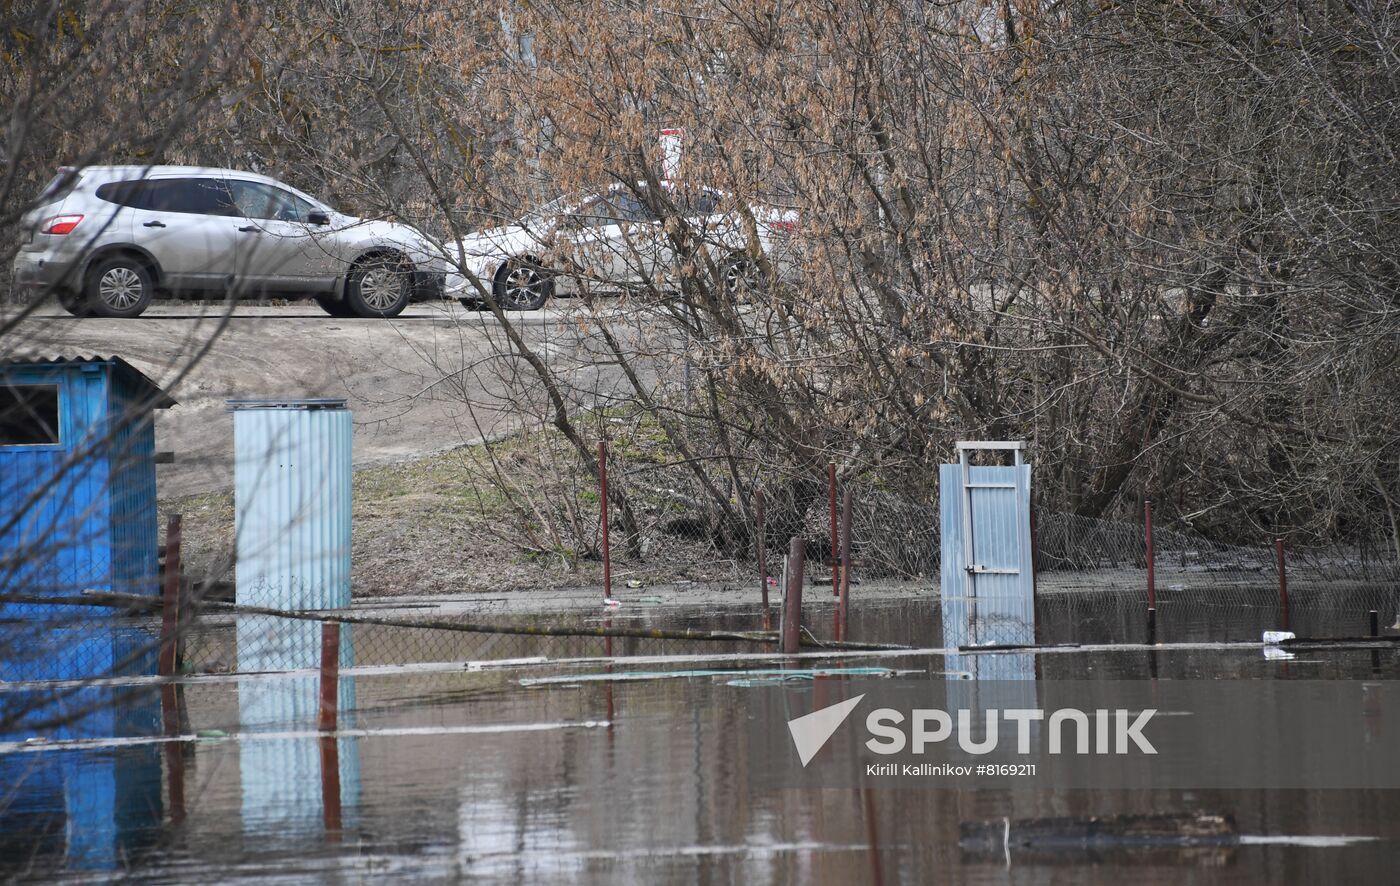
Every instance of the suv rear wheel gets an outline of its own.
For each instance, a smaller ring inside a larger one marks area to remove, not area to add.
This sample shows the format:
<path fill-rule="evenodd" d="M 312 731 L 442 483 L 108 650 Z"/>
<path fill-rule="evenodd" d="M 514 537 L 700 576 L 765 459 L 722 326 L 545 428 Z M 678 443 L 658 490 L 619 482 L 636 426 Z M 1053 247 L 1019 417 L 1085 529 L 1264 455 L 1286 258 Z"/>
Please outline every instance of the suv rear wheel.
<path fill-rule="evenodd" d="M 409 303 L 411 294 L 411 272 L 402 260 L 392 256 L 374 256 L 356 263 L 347 280 L 344 302 L 354 316 L 385 318 L 399 315 Z"/>
<path fill-rule="evenodd" d="M 333 295 L 323 294 L 314 297 L 317 304 L 328 314 L 333 317 L 351 317 L 353 313 L 345 298 L 337 298 Z"/>
<path fill-rule="evenodd" d="M 85 296 L 81 293 L 65 289 L 56 291 L 56 299 L 65 311 L 76 317 L 84 317 L 88 315 Z"/>
<path fill-rule="evenodd" d="M 151 273 L 141 261 L 125 256 L 115 256 L 97 261 L 89 270 L 86 276 L 79 311 L 68 308 L 72 312 L 101 317 L 128 319 L 140 316 L 151 303 L 154 293 L 154 284 Z"/>

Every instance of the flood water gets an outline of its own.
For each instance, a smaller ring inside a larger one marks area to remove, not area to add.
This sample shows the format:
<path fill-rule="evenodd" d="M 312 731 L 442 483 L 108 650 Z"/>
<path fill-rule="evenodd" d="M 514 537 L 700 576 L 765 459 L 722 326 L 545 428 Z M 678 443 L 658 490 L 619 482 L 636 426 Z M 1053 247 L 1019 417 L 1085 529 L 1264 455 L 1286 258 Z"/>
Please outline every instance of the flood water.
<path fill-rule="evenodd" d="M 106 879 L 119 872 L 146 881 L 354 881 L 382 876 L 544 883 L 889 883 L 937 880 L 956 883 L 1253 883 L 1393 881 L 1400 848 L 1400 790 L 1037 790 L 1033 782 L 989 789 L 847 790 L 774 787 L 760 773 L 773 764 L 749 743 L 745 718 L 754 695 L 801 714 L 827 704 L 823 679 L 769 682 L 736 672 L 777 666 L 779 660 L 724 660 L 728 646 L 685 644 L 682 651 L 711 660 L 628 662 L 626 642 L 618 641 L 614 661 L 542 662 L 504 667 L 345 675 L 340 681 L 338 738 L 316 735 L 317 679 L 306 675 L 217 675 L 182 684 L 180 733 L 196 740 L 101 743 L 100 739 L 162 734 L 160 689 L 87 688 L 70 705 L 91 710 L 66 728 L 0 736 L 0 874 L 25 879 Z M 1291 660 L 1268 660 L 1257 649 L 1051 650 L 1033 657 L 1041 679 L 1400 680 L 1400 656 L 1388 649 L 1301 653 Z M 1030 857 L 981 853 L 959 845 L 960 826 L 968 822 L 1149 812 L 1227 812 L 1245 837 L 1238 845 L 1185 849 L 1065 851 Z M 1140 605 L 1065 599 L 1038 608 L 1042 643 L 1141 641 Z M 1253 640 L 1277 618 L 1267 607 L 1163 606 L 1157 639 L 1167 642 Z M 855 607 L 851 637 L 936 646 L 936 612 L 918 600 Z M 618 624 L 753 628 L 753 609 L 723 613 L 670 609 L 589 616 Z M 1295 611 L 1292 625 L 1299 634 L 1356 636 L 1364 631 L 1365 613 L 1336 608 Z M 820 667 L 888 667 L 943 678 L 943 655 L 823 658 Z M 510 648 L 523 656 L 599 655 L 601 640 L 545 641 Z M 665 672 L 701 669 L 734 672 L 664 679 Z M 26 694 L 12 689 L 0 695 L 12 707 Z M 810 621 L 830 616 L 814 607 Z"/>

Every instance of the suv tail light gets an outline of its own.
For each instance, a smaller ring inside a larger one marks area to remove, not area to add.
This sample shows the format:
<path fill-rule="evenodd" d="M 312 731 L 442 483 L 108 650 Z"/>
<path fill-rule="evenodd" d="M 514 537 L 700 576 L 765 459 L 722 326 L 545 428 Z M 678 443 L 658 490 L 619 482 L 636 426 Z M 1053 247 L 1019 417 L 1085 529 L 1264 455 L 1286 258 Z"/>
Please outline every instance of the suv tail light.
<path fill-rule="evenodd" d="M 774 221 L 766 223 L 770 229 L 776 232 L 789 235 L 796 233 L 798 225 L 797 221 L 787 220 L 781 221 Z"/>
<path fill-rule="evenodd" d="M 42 234 L 65 235 L 74 230 L 84 217 L 80 213 L 70 215 L 61 215 L 52 217 L 42 222 L 39 229 Z"/>

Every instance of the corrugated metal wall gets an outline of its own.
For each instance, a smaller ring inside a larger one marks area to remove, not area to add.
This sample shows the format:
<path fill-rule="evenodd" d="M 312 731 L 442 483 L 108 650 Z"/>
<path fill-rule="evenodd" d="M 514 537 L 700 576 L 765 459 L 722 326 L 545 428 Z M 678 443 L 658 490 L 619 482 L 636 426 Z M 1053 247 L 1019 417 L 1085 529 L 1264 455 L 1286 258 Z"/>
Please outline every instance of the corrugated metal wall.
<path fill-rule="evenodd" d="M 940 465 L 941 589 L 942 643 L 947 648 L 970 645 L 1029 644 L 1034 642 L 1034 601 L 1029 529 L 1030 466 L 970 466 L 970 481 L 974 484 L 1001 484 L 1000 488 L 983 486 L 971 489 L 973 562 L 987 568 L 1013 570 L 1017 573 L 982 573 L 974 576 L 971 594 L 967 588 L 964 509 L 966 505 L 959 464 Z M 1030 660 L 1028 656 L 976 656 L 986 679 L 1025 679 L 1024 664 Z M 970 662 L 950 663 L 950 668 L 967 666 Z M 1005 673 L 996 666 L 1006 664 Z"/>
<path fill-rule="evenodd" d="M 157 594 L 159 569 L 155 553 L 159 547 L 154 424 L 150 411 L 140 407 L 141 389 L 120 372 L 111 377 L 108 400 L 109 423 L 114 426 L 109 454 L 112 481 L 110 499 L 111 553 L 111 578 L 113 589 L 121 592 Z"/>
<path fill-rule="evenodd" d="M 0 587 L 19 593 L 75 594 L 87 589 L 112 589 L 109 448 L 102 439 L 107 429 L 108 385 L 111 367 L 103 364 L 79 363 L 7 368 L 2 382 L 11 385 L 50 384 L 59 386 L 60 444 L 0 447 L 0 551 L 4 551 L 5 565 L 0 568 Z M 30 607 L 13 603 L 5 609 L 7 616 L 53 618 L 51 607 Z M 154 493 L 152 489 L 150 518 L 154 521 Z M 157 555 L 154 544 L 148 553 L 153 563 Z"/>
<path fill-rule="evenodd" d="M 351 415 L 342 401 L 232 401 L 235 420 L 235 525 L 237 540 L 237 600 L 239 604 L 288 609 L 335 609 L 350 605 L 351 529 Z"/>

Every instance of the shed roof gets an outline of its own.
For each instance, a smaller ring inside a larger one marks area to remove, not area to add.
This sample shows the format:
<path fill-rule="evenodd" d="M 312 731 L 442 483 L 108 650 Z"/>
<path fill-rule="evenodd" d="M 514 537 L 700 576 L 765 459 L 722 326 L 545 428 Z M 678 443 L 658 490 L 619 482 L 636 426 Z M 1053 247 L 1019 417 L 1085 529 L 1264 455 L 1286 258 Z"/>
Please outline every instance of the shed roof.
<path fill-rule="evenodd" d="M 176 405 L 176 401 L 150 378 L 120 357 L 84 356 L 86 357 L 57 357 L 45 359 L 33 358 L 13 358 L 0 361 L 0 377 L 9 369 L 36 368 L 50 368 L 68 365 L 106 365 L 112 367 L 113 372 L 125 376 L 127 380 L 133 383 L 141 393 L 141 398 L 149 402 L 153 409 L 165 409 Z"/>

